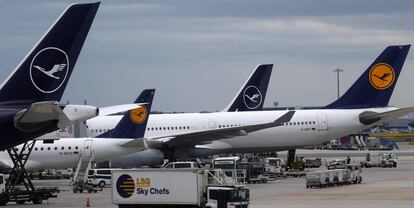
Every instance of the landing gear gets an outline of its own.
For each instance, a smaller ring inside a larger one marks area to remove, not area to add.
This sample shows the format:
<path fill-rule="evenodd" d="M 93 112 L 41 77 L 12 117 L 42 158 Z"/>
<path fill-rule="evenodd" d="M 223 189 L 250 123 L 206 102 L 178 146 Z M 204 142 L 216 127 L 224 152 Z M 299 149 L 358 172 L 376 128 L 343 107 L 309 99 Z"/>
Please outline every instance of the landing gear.
<path fill-rule="evenodd" d="M 294 163 L 295 159 L 295 155 L 296 149 L 291 149 L 289 150 L 288 151 L 287 160 L 287 164 L 291 164 Z"/>
<path fill-rule="evenodd" d="M 13 163 L 13 167 L 10 173 L 9 178 L 6 183 L 5 187 L 5 191 L 0 193 L 0 206 L 6 205 L 9 201 L 13 201 L 19 204 L 23 204 L 31 201 L 35 204 L 41 204 L 43 200 L 53 197 L 57 197 L 54 193 L 58 192 L 58 188 L 47 188 L 35 189 L 30 177 L 24 167 L 32 151 L 36 141 L 32 140 L 27 142 L 23 144 L 22 149 L 18 149 L 14 147 L 7 149 L 7 151 Z"/>

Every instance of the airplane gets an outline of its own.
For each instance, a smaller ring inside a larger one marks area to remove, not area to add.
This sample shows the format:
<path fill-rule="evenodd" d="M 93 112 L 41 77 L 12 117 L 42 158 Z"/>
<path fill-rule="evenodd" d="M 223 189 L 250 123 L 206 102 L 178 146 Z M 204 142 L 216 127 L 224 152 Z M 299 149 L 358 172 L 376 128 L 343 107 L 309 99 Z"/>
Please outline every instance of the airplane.
<path fill-rule="evenodd" d="M 44 169 L 52 167 L 58 168 L 67 167 L 73 167 L 79 159 L 80 154 L 77 154 L 69 160 L 67 154 L 71 153 L 63 153 L 58 156 L 52 150 L 51 152 L 47 151 L 43 152 L 38 150 L 54 149 L 55 147 L 51 147 L 51 140 L 55 140 L 53 142 L 57 149 L 61 149 L 61 146 L 67 146 L 66 143 L 70 141 L 73 147 L 73 142 L 77 143 L 76 147 L 86 147 L 87 141 L 93 144 L 98 143 L 102 145 L 92 145 L 93 151 L 97 152 L 98 158 L 94 157 L 96 161 L 101 161 L 102 159 L 99 155 L 111 156 L 112 158 L 117 155 L 99 154 L 99 152 L 103 151 L 105 152 L 114 147 L 104 145 L 104 144 L 111 145 L 121 142 L 117 138 L 111 143 L 107 137 L 112 137 L 108 134 L 109 130 L 100 130 L 98 137 L 107 139 L 103 140 L 92 140 L 89 138 L 79 138 L 70 140 L 54 138 L 51 136 L 43 136 L 37 140 L 44 140 L 43 142 L 39 141 L 35 144 L 35 151 L 33 151 L 26 166 L 30 169 Z M 257 66 L 228 106 L 222 110 L 223 112 L 242 111 L 260 110 L 262 109 L 268 86 L 273 65 L 271 64 L 262 64 Z M 254 96 L 254 94 L 260 94 L 261 98 L 255 98 L 261 103 L 258 105 L 248 107 L 244 97 L 250 96 Z M 7 169 L 11 161 L 0 152 L 0 166 Z M 143 151 L 149 153 L 158 151 L 149 149 Z M 121 157 L 116 157 L 125 160 L 129 160 L 129 158 Z M 52 159 L 60 161 L 58 162 L 53 162 L 48 160 Z M 129 151 L 123 150 L 123 154 L 129 153 Z M 137 113 L 142 116 L 142 111 L 134 113 Z M 149 157 L 152 161 L 154 157 Z M 53 164 L 59 164 L 59 167 Z M 252 87 L 255 90 L 251 90 Z M 136 158 L 133 155 L 132 158 Z M 46 163 L 43 161 L 49 161 Z M 139 101 L 140 99 L 135 100 Z"/>
<path fill-rule="evenodd" d="M 348 90 L 345 94 L 335 101 L 319 109 L 296 110 L 291 121 L 283 123 L 283 126 L 275 128 L 268 128 L 252 132 L 240 133 L 231 137 L 212 135 L 195 135 L 198 130 L 209 130 L 213 131 L 236 126 L 242 127 L 271 121 L 287 112 L 286 110 L 263 111 L 227 112 L 201 113 L 163 114 L 152 114 L 149 118 L 147 130 L 145 134 L 145 141 L 150 151 L 142 151 L 153 157 L 172 159 L 204 156 L 225 153 L 262 152 L 268 152 L 294 149 L 306 146 L 319 144 L 336 138 L 363 130 L 381 122 L 400 117 L 414 111 L 414 107 L 400 108 L 388 106 L 389 101 L 411 45 L 397 45 L 387 47 Z M 88 131 L 92 133 L 112 129 L 114 125 L 121 118 L 117 116 L 102 116 L 87 121 Z M 144 158 L 145 154 L 135 153 L 135 162 Z M 177 135 L 182 132 L 188 132 L 192 137 Z"/>
<path fill-rule="evenodd" d="M 100 3 L 75 4 L 69 6 L 48 30 L 45 34 L 35 45 L 3 83 L 0 87 L 0 150 L 4 150 L 33 139 L 47 133 L 64 127 L 74 121 L 82 121 L 98 114 L 96 108 L 90 106 L 72 105 L 65 106 L 58 103 L 60 100 L 71 75 L 98 8 Z"/>
<path fill-rule="evenodd" d="M 273 67 L 273 64 L 259 64 L 251 74 L 231 101 L 221 112 L 228 112 L 255 111 L 262 110 L 266 96 L 269 82 Z M 145 150 L 119 157 L 115 157 L 108 161 L 111 167 L 121 167 L 125 168 L 130 167 L 137 167 L 147 165 L 157 165 L 163 162 L 164 158 L 163 152 L 157 149 L 152 149 L 150 148 Z M 92 131 L 88 131 L 88 135 L 92 137 L 99 136 L 101 130 Z M 100 166 L 108 167 L 109 165 L 105 162 L 95 164 L 99 167 Z"/>
<path fill-rule="evenodd" d="M 99 138 L 66 138 L 55 140 L 45 140 L 39 141 L 34 145 L 34 149 L 28 159 L 25 165 L 25 170 L 35 170 L 47 168 L 68 168 L 75 167 L 79 161 L 80 155 L 84 154 L 93 154 L 95 161 L 105 160 L 128 153 L 134 152 L 138 150 L 134 144 L 130 145 L 128 144 L 136 138 L 143 138 L 145 131 L 148 116 L 151 109 L 153 97 L 156 89 L 149 89 L 143 91 L 134 103 L 146 103 L 139 107 L 125 112 L 121 119 L 118 123 L 115 128 L 102 134 Z M 10 168 L 13 164 L 4 150 L 0 154 L 1 167 L 4 169 Z M 13 148 L 17 151 L 22 150 L 23 145 L 19 145 Z M 138 116 L 133 115 L 138 112 L 142 113 Z M 94 151 L 96 149 L 101 151 Z"/>
<path fill-rule="evenodd" d="M 93 158 L 95 162 L 101 162 L 121 156 L 148 149 L 147 141 L 143 139 L 146 128 L 155 90 L 153 89 L 147 89 L 142 92 L 135 102 L 138 103 L 148 103 L 143 106 L 126 112 L 118 123 L 115 128 L 105 132 L 96 138 L 64 138 L 56 140 L 43 140 L 43 143 L 35 143 L 34 150 L 26 162 L 25 167 L 26 170 L 35 170 L 52 168 L 56 169 L 76 167 L 82 155 L 89 155 L 93 154 Z M 241 127 L 229 127 L 220 129 L 215 131 L 206 130 L 196 131 L 196 135 L 232 135 L 244 132 L 251 132 L 282 125 L 281 124 L 290 120 L 294 112 L 288 111 L 275 121 L 247 126 Z M 12 161 L 7 156 L 6 152 L 0 152 L 0 168 L 7 169 L 12 165 Z M 192 134 L 183 129 L 181 135 L 191 137 Z M 20 151 L 24 145 L 15 146 L 16 151 Z"/>

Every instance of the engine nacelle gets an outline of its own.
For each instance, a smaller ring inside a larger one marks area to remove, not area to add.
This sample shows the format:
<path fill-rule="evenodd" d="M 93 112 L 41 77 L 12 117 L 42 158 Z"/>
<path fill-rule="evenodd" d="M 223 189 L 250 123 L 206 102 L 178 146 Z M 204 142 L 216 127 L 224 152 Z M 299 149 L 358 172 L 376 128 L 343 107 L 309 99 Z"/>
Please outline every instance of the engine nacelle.
<path fill-rule="evenodd" d="M 95 117 L 99 115 L 99 110 L 97 107 L 86 105 L 75 105 L 67 104 L 63 109 L 63 111 L 67 118 L 72 122 L 82 122 L 88 119 Z"/>

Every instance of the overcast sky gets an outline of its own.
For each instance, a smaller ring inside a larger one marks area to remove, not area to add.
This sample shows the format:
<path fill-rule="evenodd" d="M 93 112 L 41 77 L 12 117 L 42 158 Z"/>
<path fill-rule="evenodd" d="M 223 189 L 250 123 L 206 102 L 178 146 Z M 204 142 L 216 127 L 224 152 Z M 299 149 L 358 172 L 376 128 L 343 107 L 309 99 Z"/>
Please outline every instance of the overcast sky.
<path fill-rule="evenodd" d="M 346 70 L 341 75 L 341 90 L 342 94 L 359 77 L 386 46 L 393 44 L 414 44 L 414 1 L 363 1 L 359 0 L 341 1 L 316 1 L 306 0 L 268 1 L 213 0 L 205 1 L 181 0 L 149 1 L 103 1 L 93 24 L 63 98 L 63 102 L 80 103 L 86 98 L 91 105 L 103 106 L 133 102 L 143 88 L 157 88 L 153 110 L 197 112 L 203 110 L 220 110 L 228 104 L 258 63 L 275 63 L 265 104 L 270 107 L 275 100 L 282 106 L 310 106 L 325 105 L 336 99 L 336 74 L 331 71 L 337 67 Z M 67 6 L 75 1 L 2 1 L 0 9 L 0 81 L 2 82 Z M 390 103 L 399 107 L 414 106 L 414 52 L 410 51 Z"/>

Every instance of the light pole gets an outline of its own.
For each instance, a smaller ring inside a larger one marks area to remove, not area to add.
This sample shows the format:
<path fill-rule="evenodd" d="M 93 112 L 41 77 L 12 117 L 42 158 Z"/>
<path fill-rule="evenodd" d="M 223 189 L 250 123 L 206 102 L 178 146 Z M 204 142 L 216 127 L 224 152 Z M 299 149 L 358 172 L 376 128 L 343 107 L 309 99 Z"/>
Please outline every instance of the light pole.
<path fill-rule="evenodd" d="M 339 68 L 337 68 L 332 71 L 337 73 L 337 96 L 339 99 L 340 95 L 340 91 L 339 78 L 339 74 L 340 72 L 344 72 L 344 70 Z"/>

